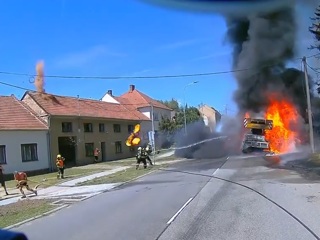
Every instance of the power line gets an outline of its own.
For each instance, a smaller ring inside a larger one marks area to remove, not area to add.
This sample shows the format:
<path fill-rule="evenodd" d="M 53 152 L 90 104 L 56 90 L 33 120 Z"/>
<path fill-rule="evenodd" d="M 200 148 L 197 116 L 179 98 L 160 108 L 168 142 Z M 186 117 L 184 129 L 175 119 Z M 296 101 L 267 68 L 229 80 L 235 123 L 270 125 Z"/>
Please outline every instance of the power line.
<path fill-rule="evenodd" d="M 23 90 L 32 92 L 36 92 L 37 91 L 26 88 L 15 85 L 0 81 L 0 84 L 11 87 Z"/>
<path fill-rule="evenodd" d="M 84 76 L 52 75 L 45 75 L 44 77 L 49 78 L 53 78 L 74 79 L 98 79 L 102 80 L 123 79 L 147 79 L 168 78 L 172 78 L 193 77 L 197 77 L 206 76 L 217 75 L 226 74 L 245 71 L 252 70 L 258 70 L 255 68 L 244 68 L 242 69 L 237 69 L 233 70 L 221 71 L 203 73 L 185 74 L 169 75 L 165 75 L 143 76 Z M 33 78 L 37 76 L 36 74 L 20 73 L 11 72 L 5 71 L 0 71 L 0 74 L 6 75 L 21 76 L 25 76 L 30 78 L 29 81 L 31 83 L 35 82 Z M 278 64 L 273 64 L 271 65 L 266 65 L 261 67 L 261 68 L 270 67 L 276 66 Z M 320 55 L 320 53 L 316 53 L 318 54 L 314 54 L 307 57 L 305 58 L 311 58 Z M 304 57 L 300 57 L 293 59 L 293 61 L 302 60 L 303 58 Z"/>

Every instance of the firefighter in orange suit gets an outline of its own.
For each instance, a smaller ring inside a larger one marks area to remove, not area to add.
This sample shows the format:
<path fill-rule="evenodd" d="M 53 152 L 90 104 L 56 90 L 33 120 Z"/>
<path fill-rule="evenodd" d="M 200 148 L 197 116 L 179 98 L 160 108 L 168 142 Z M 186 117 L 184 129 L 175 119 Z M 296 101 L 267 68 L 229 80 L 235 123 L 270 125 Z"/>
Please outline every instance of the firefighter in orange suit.
<path fill-rule="evenodd" d="M 19 188 L 19 189 L 22 194 L 22 198 L 26 198 L 26 196 L 23 190 L 23 187 L 26 187 L 27 190 L 34 193 L 36 196 L 37 194 L 37 190 L 36 190 L 39 185 L 36 186 L 35 189 L 31 189 L 28 184 L 27 174 L 24 172 L 19 172 L 15 171 L 14 174 L 14 178 L 17 182 L 17 183 L 16 187 Z"/>
<path fill-rule="evenodd" d="M 64 177 L 64 164 L 65 158 L 63 157 L 59 154 L 57 156 L 56 162 L 56 166 L 58 170 L 57 178 L 59 179 L 59 178 L 63 179 Z"/>

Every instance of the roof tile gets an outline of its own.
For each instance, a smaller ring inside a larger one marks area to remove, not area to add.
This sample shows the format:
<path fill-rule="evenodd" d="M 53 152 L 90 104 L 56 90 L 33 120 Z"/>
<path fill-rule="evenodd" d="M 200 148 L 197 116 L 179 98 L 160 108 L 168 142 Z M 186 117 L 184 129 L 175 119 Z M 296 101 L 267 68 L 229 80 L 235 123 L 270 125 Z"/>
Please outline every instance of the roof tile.
<path fill-rule="evenodd" d="M 27 92 L 47 113 L 51 115 L 62 116 L 80 116 L 100 118 L 116 119 L 127 120 L 149 120 L 146 116 L 135 109 L 129 109 L 124 106 L 120 104 L 115 103 L 111 103 L 97 100 L 85 99 L 72 97 L 52 95 L 50 94 L 34 92 Z"/>
<path fill-rule="evenodd" d="M 0 130 L 43 130 L 48 129 L 47 125 L 40 119 L 36 115 L 33 111 L 22 102 L 17 99 L 13 96 L 0 96 Z"/>
<path fill-rule="evenodd" d="M 171 109 L 163 104 L 153 99 L 141 92 L 135 89 L 133 91 L 129 91 L 119 97 L 118 97 L 115 99 L 124 104 L 129 103 L 135 107 L 136 108 L 146 107 L 151 106 L 151 104 L 155 107 L 173 111 Z"/>

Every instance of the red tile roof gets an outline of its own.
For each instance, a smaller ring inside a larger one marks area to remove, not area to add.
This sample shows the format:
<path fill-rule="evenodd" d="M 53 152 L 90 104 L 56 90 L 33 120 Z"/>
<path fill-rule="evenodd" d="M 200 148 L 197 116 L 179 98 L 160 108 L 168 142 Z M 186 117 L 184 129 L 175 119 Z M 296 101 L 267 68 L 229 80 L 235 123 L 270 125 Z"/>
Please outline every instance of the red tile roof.
<path fill-rule="evenodd" d="M 129 120 L 149 120 L 147 117 L 135 109 L 131 110 L 120 104 L 105 102 L 97 100 L 85 99 L 72 97 L 52 95 L 51 94 L 32 92 L 27 92 L 38 104 L 44 111 L 51 115 L 56 116 L 78 116 L 100 118 L 114 119 Z"/>
<path fill-rule="evenodd" d="M 31 109 L 22 102 L 17 99 L 13 96 L 0 96 L 0 130 L 44 130 L 48 129 L 47 125 L 40 119 L 36 115 Z"/>
<path fill-rule="evenodd" d="M 119 97 L 116 97 L 116 100 L 125 105 L 132 105 L 136 108 L 146 107 L 151 106 L 151 104 L 155 107 L 173 111 L 169 108 L 163 104 L 153 99 L 141 92 L 135 89 L 127 92 Z"/>

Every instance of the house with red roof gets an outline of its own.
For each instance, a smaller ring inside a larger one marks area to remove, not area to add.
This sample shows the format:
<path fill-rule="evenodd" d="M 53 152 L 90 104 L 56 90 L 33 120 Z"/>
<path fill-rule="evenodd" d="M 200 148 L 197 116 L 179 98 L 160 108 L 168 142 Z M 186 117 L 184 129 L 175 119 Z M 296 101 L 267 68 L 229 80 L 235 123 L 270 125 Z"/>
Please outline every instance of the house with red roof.
<path fill-rule="evenodd" d="M 49 130 L 47 124 L 42 119 L 37 116 L 37 114 L 24 103 L 17 99 L 14 95 L 9 96 L 0 96 L 0 163 L 4 169 L 4 174 L 10 174 L 16 171 L 24 171 L 28 172 L 41 171 L 46 171 L 50 168 L 49 159 L 48 134 Z"/>
<path fill-rule="evenodd" d="M 51 167 L 55 168 L 54 162 L 58 153 L 66 159 L 66 165 L 82 165 L 94 162 L 94 149 L 97 148 L 101 151 L 99 158 L 100 161 L 105 161 L 121 159 L 134 156 L 136 152 L 134 148 L 129 148 L 124 144 L 127 138 L 137 123 L 149 120 L 147 116 L 136 110 L 130 109 L 121 104 L 117 103 L 75 97 L 61 96 L 44 93 L 32 92 L 28 91 L 24 95 L 21 100 L 25 104 L 33 110 L 49 127 L 49 143 L 51 154 Z"/>
<path fill-rule="evenodd" d="M 131 111 L 138 111 L 142 114 L 148 119 L 142 120 L 141 125 L 141 135 L 143 142 L 148 142 L 148 132 L 152 131 L 152 117 L 153 115 L 154 129 L 156 134 L 159 129 L 159 122 L 161 121 L 162 117 L 171 119 L 174 113 L 174 111 L 163 104 L 153 99 L 147 95 L 136 89 L 135 85 L 130 85 L 129 90 L 125 93 L 117 97 L 112 94 L 112 90 L 108 90 L 108 92 L 102 97 L 102 101 L 112 103 L 117 103 L 122 105 Z"/>

